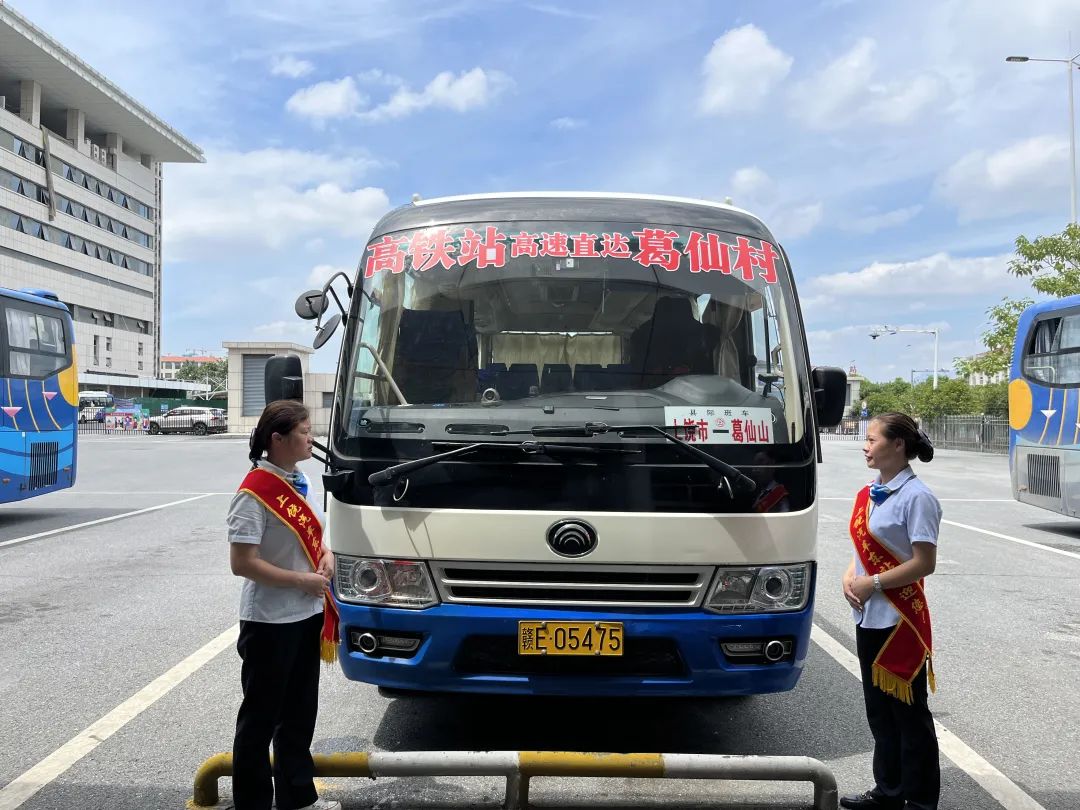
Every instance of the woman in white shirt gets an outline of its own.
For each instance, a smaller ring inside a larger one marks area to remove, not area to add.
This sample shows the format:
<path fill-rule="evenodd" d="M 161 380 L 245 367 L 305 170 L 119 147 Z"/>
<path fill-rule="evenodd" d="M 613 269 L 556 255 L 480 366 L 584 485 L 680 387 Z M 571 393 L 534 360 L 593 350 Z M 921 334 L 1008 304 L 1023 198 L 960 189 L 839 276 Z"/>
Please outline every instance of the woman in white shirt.
<path fill-rule="evenodd" d="M 283 400 L 267 404 L 252 435 L 250 454 L 252 468 L 230 506 L 227 521 L 232 573 L 245 578 L 241 592 L 240 631 L 237 648 L 243 661 L 241 675 L 244 698 L 238 713 L 233 751 L 233 799 L 236 810 L 340 810 L 340 802 L 318 798 L 314 784 L 314 766 L 310 750 L 317 716 L 324 607 L 333 610 L 326 597 L 334 565 L 333 553 L 322 542 L 322 513 L 315 501 L 309 499 L 309 481 L 296 463 L 310 458 L 313 441 L 308 413 L 300 402 Z M 268 750 L 272 741 L 275 754 L 272 770 Z"/>
<path fill-rule="evenodd" d="M 927 689 L 934 690 L 930 613 L 921 581 L 935 570 L 941 508 L 937 499 L 910 467 L 913 458 L 927 463 L 934 457 L 933 445 L 910 416 L 892 412 L 879 415 L 868 424 L 864 455 L 868 467 L 879 471 L 876 481 L 859 492 L 850 524 L 855 553 L 843 579 L 843 594 L 853 609 L 867 718 L 875 741 L 873 763 L 875 786 L 862 794 L 841 797 L 840 806 L 854 810 L 937 810 L 940 790 L 939 752 L 934 723 L 927 701 Z"/>

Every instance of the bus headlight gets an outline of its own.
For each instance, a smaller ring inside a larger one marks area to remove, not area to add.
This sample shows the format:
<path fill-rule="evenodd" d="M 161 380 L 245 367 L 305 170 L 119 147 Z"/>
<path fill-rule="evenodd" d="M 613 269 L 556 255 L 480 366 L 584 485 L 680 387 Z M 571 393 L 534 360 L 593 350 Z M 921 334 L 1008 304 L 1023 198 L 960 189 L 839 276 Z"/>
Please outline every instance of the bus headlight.
<path fill-rule="evenodd" d="M 718 569 L 705 604 L 706 609 L 726 613 L 753 613 L 802 610 L 806 605 L 809 599 L 811 566 L 809 562 L 791 565 L 729 568 L 722 567 Z"/>
<path fill-rule="evenodd" d="M 342 601 L 375 606 L 416 609 L 424 609 L 439 603 L 426 563 L 418 561 L 361 558 L 338 554 L 336 558 L 335 591 Z"/>

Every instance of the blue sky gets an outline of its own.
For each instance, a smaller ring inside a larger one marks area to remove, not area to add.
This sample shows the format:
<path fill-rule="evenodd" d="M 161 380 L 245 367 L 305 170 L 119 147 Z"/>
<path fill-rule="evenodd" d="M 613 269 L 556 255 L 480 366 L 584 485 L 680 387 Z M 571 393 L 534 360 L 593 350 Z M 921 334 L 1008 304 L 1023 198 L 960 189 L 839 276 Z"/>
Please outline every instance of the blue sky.
<path fill-rule="evenodd" d="M 876 379 L 932 367 L 932 340 L 921 334 L 868 339 L 874 324 L 941 329 L 941 365 L 977 350 L 987 306 L 1027 288 L 1004 270 L 1016 236 L 1058 232 L 1069 219 L 1066 68 L 1051 64 L 1005 64 L 1007 54 L 1066 57 L 1069 29 L 1080 52 L 1080 5 L 1071 0 L 943 0 L 898 4 L 851 0 L 771 2 L 610 2 L 454 0 L 284 2 L 273 0 L 166 3 L 22 0 L 10 4 L 205 149 L 206 165 L 169 165 L 165 177 L 164 349 L 172 353 L 258 337 L 310 341 L 310 327 L 291 314 L 295 296 L 335 268 L 351 273 L 377 217 L 412 197 L 505 190 L 601 190 L 669 194 L 732 201 L 762 216 L 788 250 L 803 299 L 813 363 L 856 367 Z M 316 367 L 329 371 L 337 357 L 331 344 L 317 354 Z"/>

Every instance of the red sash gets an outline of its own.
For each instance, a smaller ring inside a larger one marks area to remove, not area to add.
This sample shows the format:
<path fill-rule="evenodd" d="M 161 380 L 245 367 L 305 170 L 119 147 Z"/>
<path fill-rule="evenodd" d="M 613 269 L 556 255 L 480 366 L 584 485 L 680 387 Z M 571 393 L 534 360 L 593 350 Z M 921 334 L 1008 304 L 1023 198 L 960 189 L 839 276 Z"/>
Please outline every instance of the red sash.
<path fill-rule="evenodd" d="M 317 570 L 322 553 L 322 526 L 307 501 L 285 480 L 271 471 L 258 467 L 249 472 L 238 490 L 250 494 L 292 530 L 308 558 L 313 570 Z M 337 659 L 338 641 L 338 612 L 330 595 L 328 591 L 324 595 L 324 619 L 321 637 L 320 654 L 323 662 L 332 663 Z"/>
<path fill-rule="evenodd" d="M 912 703 L 912 682 L 926 663 L 930 690 L 935 692 L 936 686 L 932 664 L 932 638 L 930 616 L 923 585 L 920 581 L 901 588 L 886 588 L 883 592 L 900 615 L 901 619 L 874 661 L 872 669 L 874 686 L 908 704 Z M 868 487 L 864 487 L 857 495 L 849 530 L 858 556 L 869 576 L 894 569 L 901 561 L 868 529 L 870 496 Z"/>
<path fill-rule="evenodd" d="M 753 508 L 758 512 L 762 513 L 769 512 L 781 502 L 789 493 L 783 485 L 778 484 L 761 496 L 755 503 Z"/>

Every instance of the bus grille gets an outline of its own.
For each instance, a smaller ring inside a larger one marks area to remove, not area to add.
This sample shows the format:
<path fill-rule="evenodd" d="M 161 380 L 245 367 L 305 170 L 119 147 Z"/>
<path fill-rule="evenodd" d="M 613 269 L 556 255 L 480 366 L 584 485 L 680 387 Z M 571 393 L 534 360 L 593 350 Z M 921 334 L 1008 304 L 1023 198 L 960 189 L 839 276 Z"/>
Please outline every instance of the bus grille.
<path fill-rule="evenodd" d="M 31 444 L 30 463 L 29 490 L 31 491 L 51 486 L 56 484 L 58 475 L 58 442 L 37 442 Z"/>
<path fill-rule="evenodd" d="M 603 607 L 695 607 L 701 604 L 714 571 L 708 566 L 564 565 L 515 563 L 435 562 L 433 566 L 437 584 L 444 602 L 474 604 Z"/>
<path fill-rule="evenodd" d="M 1060 479 L 1060 456 L 1029 453 L 1027 457 L 1027 472 L 1028 492 L 1033 495 L 1055 498 L 1061 498 Z"/>

